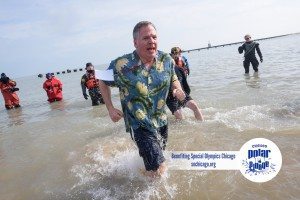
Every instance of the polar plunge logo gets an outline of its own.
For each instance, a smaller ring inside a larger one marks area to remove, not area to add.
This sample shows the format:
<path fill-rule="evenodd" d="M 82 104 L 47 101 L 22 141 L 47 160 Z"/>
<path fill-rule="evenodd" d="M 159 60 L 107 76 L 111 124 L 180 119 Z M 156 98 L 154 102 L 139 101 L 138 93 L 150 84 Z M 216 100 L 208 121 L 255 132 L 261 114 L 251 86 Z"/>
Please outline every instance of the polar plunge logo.
<path fill-rule="evenodd" d="M 281 168 L 282 162 L 282 156 L 280 151 L 276 144 L 269 140 L 264 138 L 256 138 L 247 142 L 241 147 L 239 155 L 241 160 L 240 165 L 240 170 L 244 177 L 251 181 L 256 182 L 266 182 L 272 179 L 277 175 Z"/>

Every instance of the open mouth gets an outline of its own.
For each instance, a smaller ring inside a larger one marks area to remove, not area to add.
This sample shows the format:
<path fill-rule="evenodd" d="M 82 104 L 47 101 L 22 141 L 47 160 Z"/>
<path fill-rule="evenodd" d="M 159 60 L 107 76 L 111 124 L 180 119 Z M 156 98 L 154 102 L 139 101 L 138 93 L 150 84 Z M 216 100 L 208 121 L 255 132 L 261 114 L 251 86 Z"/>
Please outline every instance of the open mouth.
<path fill-rule="evenodd" d="M 154 47 L 150 47 L 146 49 L 148 50 L 147 51 L 151 52 L 155 52 L 156 50 L 156 48 Z"/>

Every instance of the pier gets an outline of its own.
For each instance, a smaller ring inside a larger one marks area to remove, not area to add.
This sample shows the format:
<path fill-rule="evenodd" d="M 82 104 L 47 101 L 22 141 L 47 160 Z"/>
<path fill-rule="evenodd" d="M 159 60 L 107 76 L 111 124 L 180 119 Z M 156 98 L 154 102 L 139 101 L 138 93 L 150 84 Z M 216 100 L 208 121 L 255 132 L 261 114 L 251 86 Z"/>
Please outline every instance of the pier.
<path fill-rule="evenodd" d="M 241 42 L 237 42 L 224 44 L 212 46 L 209 42 L 207 47 L 197 48 L 196 49 L 182 50 L 183 53 L 187 52 L 188 53 L 192 52 L 193 51 L 207 50 L 213 48 L 215 48 L 229 46 L 238 44 L 242 44 L 246 41 L 239 41 Z M 254 41 L 258 41 L 272 39 L 280 37 L 283 37 L 293 35 L 300 34 L 300 33 L 292 33 L 290 34 L 280 35 L 276 36 L 261 38 L 253 40 Z"/>

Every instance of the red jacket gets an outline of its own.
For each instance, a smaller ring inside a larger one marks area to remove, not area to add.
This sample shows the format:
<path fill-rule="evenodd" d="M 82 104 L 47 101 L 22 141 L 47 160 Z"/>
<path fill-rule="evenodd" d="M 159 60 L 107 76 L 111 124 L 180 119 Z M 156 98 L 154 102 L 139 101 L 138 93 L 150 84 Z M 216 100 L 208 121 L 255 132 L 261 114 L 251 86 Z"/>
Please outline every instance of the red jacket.
<path fill-rule="evenodd" d="M 13 108 L 11 107 L 15 106 L 19 105 L 19 98 L 16 92 L 11 92 L 11 88 L 12 89 L 16 86 L 16 82 L 12 80 L 10 80 L 6 83 L 4 83 L 0 82 L 0 89 L 3 95 L 4 100 L 5 102 L 5 106 L 9 108 Z"/>
<path fill-rule="evenodd" d="M 47 92 L 48 100 L 49 102 L 58 101 L 62 100 L 63 96 L 62 95 L 62 84 L 59 79 L 53 77 L 50 79 L 48 79 L 44 82 L 43 87 L 46 92 Z"/>

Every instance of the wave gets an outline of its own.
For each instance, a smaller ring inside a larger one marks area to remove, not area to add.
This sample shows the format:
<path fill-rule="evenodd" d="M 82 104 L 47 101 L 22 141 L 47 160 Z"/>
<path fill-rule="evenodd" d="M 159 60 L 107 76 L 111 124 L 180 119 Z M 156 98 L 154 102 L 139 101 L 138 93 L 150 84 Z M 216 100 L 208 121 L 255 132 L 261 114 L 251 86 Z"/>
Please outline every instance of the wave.
<path fill-rule="evenodd" d="M 264 130 L 269 132 L 273 132 L 281 130 L 286 129 L 294 128 L 297 124 L 298 118 L 300 113 L 291 107 L 287 105 L 282 107 L 276 106 L 278 107 L 271 107 L 268 105 L 251 105 L 249 106 L 245 106 L 239 107 L 229 111 L 216 112 L 213 117 L 213 121 L 221 123 L 240 132 L 247 130 L 251 130 L 255 129 L 260 130 Z"/>

